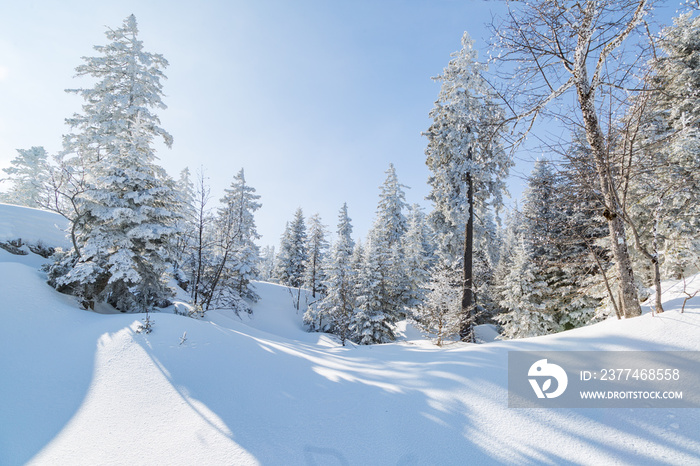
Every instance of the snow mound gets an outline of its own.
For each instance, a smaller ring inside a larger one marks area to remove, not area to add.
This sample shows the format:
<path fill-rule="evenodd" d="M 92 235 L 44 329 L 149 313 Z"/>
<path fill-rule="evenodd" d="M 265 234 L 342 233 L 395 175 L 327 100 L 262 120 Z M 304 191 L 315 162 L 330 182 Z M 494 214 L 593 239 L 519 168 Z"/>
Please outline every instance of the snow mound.
<path fill-rule="evenodd" d="M 6 241 L 20 239 L 26 244 L 42 244 L 46 246 L 67 248 L 70 244 L 66 235 L 68 224 L 66 219 L 55 213 L 37 209 L 0 203 L 0 241 Z"/>

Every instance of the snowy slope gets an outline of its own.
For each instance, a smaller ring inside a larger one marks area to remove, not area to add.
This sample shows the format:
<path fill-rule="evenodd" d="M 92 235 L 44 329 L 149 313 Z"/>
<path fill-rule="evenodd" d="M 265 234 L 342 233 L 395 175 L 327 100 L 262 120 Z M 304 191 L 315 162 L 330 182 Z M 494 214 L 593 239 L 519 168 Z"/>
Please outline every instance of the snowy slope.
<path fill-rule="evenodd" d="M 171 314 L 156 314 L 153 334 L 135 333 L 142 315 L 100 315 L 78 309 L 73 298 L 52 291 L 26 255 L 10 261 L 7 253 L 0 256 L 0 329 L 0 465 L 31 464 L 351 464 L 482 464 L 505 463 L 648 464 L 700 464 L 700 413 L 695 409 L 507 409 L 507 351 L 512 350 L 700 350 L 700 297 L 689 301 L 683 314 L 677 310 L 682 302 L 682 291 L 666 283 L 667 313 L 620 321 L 613 320 L 552 336 L 477 345 L 456 344 L 440 349 L 426 343 L 409 342 L 368 347 L 340 347 L 326 336 L 305 333 L 287 288 L 262 283 L 257 285 L 261 298 L 252 317 L 238 318 L 225 311 L 213 312 L 203 321 Z M 700 288 L 700 277 L 695 277 L 689 288 Z"/>
<path fill-rule="evenodd" d="M 0 241 L 20 239 L 25 243 L 35 244 L 41 242 L 49 246 L 66 248 L 70 245 L 66 237 L 67 221 L 61 216 L 52 212 L 0 203 Z"/>

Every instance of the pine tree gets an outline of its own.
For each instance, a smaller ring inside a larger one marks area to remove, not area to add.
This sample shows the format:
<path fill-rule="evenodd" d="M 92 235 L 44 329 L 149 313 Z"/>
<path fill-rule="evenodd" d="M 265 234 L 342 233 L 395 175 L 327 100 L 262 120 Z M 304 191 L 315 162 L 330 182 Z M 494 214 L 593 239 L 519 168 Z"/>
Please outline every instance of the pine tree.
<path fill-rule="evenodd" d="M 226 189 L 215 221 L 217 238 L 213 261 L 214 265 L 207 278 L 209 294 L 204 304 L 205 309 L 209 309 L 213 303 L 233 309 L 237 312 L 251 312 L 246 300 L 256 301 L 258 297 L 251 282 L 257 275 L 257 265 L 259 261 L 259 251 L 255 241 L 260 238 L 256 228 L 254 214 L 262 205 L 256 201 L 261 197 L 255 193 L 255 189 L 246 183 L 244 172 L 242 168 L 239 173 L 235 176 L 230 188 Z"/>
<path fill-rule="evenodd" d="M 473 266 L 474 270 L 473 289 L 474 309 L 475 307 L 474 318 L 476 323 L 493 323 L 492 319 L 498 309 L 495 285 L 495 270 L 499 261 L 500 239 L 491 206 L 487 204 L 476 204 L 475 209 Z"/>
<path fill-rule="evenodd" d="M 392 270 L 394 259 L 392 252 L 396 250 L 396 246 L 390 248 L 386 237 L 380 235 L 375 228 L 370 234 L 364 249 L 365 254 L 355 284 L 356 307 L 350 328 L 352 333 L 352 339 L 361 344 L 373 344 L 390 342 L 396 338 L 393 328 L 398 316 L 394 297 L 396 293 L 396 284 L 393 280 Z"/>
<path fill-rule="evenodd" d="M 425 134 L 428 139 L 426 162 L 432 174 L 429 180 L 431 191 L 429 198 L 435 203 L 434 225 L 439 228 L 443 250 L 444 261 L 452 261 L 458 250 L 462 258 L 463 274 L 461 307 L 464 321 L 460 334 L 463 341 L 473 341 L 472 327 L 474 307 L 474 277 L 473 270 L 475 205 L 490 203 L 494 206 L 500 206 L 505 185 L 505 179 L 512 162 L 500 145 L 499 141 L 503 118 L 485 81 L 481 75 L 485 67 L 477 62 L 477 53 L 469 36 L 466 32 L 462 39 L 462 49 L 455 54 L 439 79 L 443 83 L 434 109 L 430 113 L 433 123 Z M 456 247 L 454 240 L 458 238 L 455 230 L 463 225 L 463 248 Z"/>
<path fill-rule="evenodd" d="M 405 293 L 404 303 L 409 314 L 420 305 L 425 297 L 426 287 L 430 277 L 430 271 L 433 265 L 431 240 L 425 226 L 426 217 L 419 205 L 415 204 L 409 208 L 408 223 L 408 228 L 402 242 L 402 249 L 404 253 L 404 259 L 403 263 L 406 271 Z"/>
<path fill-rule="evenodd" d="M 440 262 L 434 269 L 426 286 L 427 292 L 424 301 L 415 309 L 412 317 L 415 326 L 423 333 L 435 338 L 435 343 L 440 346 L 451 336 L 459 332 L 462 321 L 460 302 L 460 270 Z"/>
<path fill-rule="evenodd" d="M 304 282 L 305 263 L 308 260 L 306 227 L 302 209 L 298 208 L 295 213 L 294 219 L 287 224 L 281 241 L 280 248 L 277 259 L 276 272 L 277 280 L 282 284 L 296 288 L 300 288 Z"/>
<path fill-rule="evenodd" d="M 173 275 L 181 288 L 187 291 L 191 277 L 191 273 L 188 266 L 191 259 L 190 253 L 194 249 L 196 241 L 197 219 L 197 197 L 196 188 L 191 178 L 189 168 L 185 168 L 180 172 L 180 176 L 177 182 L 175 191 L 179 198 L 177 203 L 180 207 L 179 216 L 175 221 L 175 229 L 180 232 L 176 239 L 175 249 L 172 257 L 173 269 Z"/>
<path fill-rule="evenodd" d="M 381 236 L 386 242 L 388 247 L 392 247 L 396 244 L 400 242 L 408 227 L 408 223 L 406 218 L 404 212 L 408 207 L 405 200 L 405 193 L 403 189 L 408 187 L 399 183 L 394 165 L 390 164 L 389 169 L 385 172 L 387 176 L 384 182 L 380 188 L 380 197 L 377 210 L 376 225 L 377 235 Z"/>
<path fill-rule="evenodd" d="M 77 200 L 81 210 L 74 226 L 75 248 L 51 270 L 50 279 L 55 286 L 83 297 L 85 306 L 91 306 L 95 300 L 105 300 L 122 311 L 135 310 L 146 311 L 154 305 L 161 304 L 172 294 L 167 285 L 166 272 L 175 241 L 178 206 L 172 183 L 165 171 L 155 163 L 154 139 L 161 138 L 169 148 L 173 139 L 160 125 L 159 118 L 150 109 L 163 108 L 161 79 L 165 78 L 162 70 L 168 63 L 161 55 L 145 52 L 140 41 L 135 17 L 131 14 L 120 28 L 105 32 L 110 44 L 94 48 L 101 56 L 84 58 L 85 63 L 76 69 L 78 76 L 91 76 L 98 81 L 92 88 L 71 90 L 84 98 L 83 113 L 66 120 L 75 131 L 65 138 L 66 151 L 73 154 L 85 171 L 85 189 Z"/>
<path fill-rule="evenodd" d="M 579 260 L 587 254 L 585 241 L 573 235 L 570 229 L 579 227 L 571 224 L 572 211 L 567 194 L 562 188 L 563 182 L 546 161 L 538 161 L 529 180 L 522 211 L 515 233 L 515 254 L 508 257 L 505 267 L 509 269 L 501 284 L 501 305 L 508 312 L 496 317 L 502 323 L 503 337 L 512 338 L 534 336 L 580 326 L 589 322 L 593 317 L 598 301 L 580 293 L 584 280 L 591 272 Z"/>
<path fill-rule="evenodd" d="M 274 246 L 263 246 L 260 256 L 259 273 L 258 279 L 262 281 L 272 281 L 275 268 L 275 263 L 276 255 Z"/>
<path fill-rule="evenodd" d="M 355 295 L 355 278 L 351 263 L 354 245 L 351 220 L 348 215 L 347 204 L 344 204 L 340 211 L 337 232 L 337 238 L 332 247 L 325 266 L 326 278 L 324 284 L 328 292 L 316 306 L 310 306 L 304 316 L 304 321 L 312 331 L 323 331 L 333 333 L 339 336 L 343 345 L 351 336 L 350 328 L 356 300 Z"/>
<path fill-rule="evenodd" d="M 404 211 L 407 207 L 405 200 L 404 186 L 399 183 L 393 164 L 390 164 L 385 182 L 381 185 L 376 219 L 369 233 L 361 264 L 356 260 L 357 281 L 355 286 L 357 291 L 357 307 L 351 327 L 354 339 L 362 344 L 384 343 L 395 339 L 393 326 L 400 317 L 404 316 L 410 288 L 408 276 L 404 261 L 403 239 L 408 227 Z"/>
<path fill-rule="evenodd" d="M 4 180 L 0 178 L 0 181 L 10 180 L 12 184 L 8 192 L 3 195 L 1 200 L 13 204 L 34 207 L 44 206 L 47 202 L 47 187 L 50 169 L 48 159 L 48 155 L 43 147 L 33 147 L 27 150 L 17 149 L 18 155 L 10 162 L 11 166 L 2 170 L 9 176 Z"/>
<path fill-rule="evenodd" d="M 322 285 L 324 278 L 324 273 L 322 265 L 326 251 L 328 248 L 328 242 L 326 238 L 326 228 L 322 223 L 319 214 L 314 214 L 309 218 L 308 235 L 306 249 L 308 257 L 304 265 L 305 269 L 304 282 L 305 286 L 311 291 L 312 297 L 316 297 L 317 293 L 325 291 Z"/>
<path fill-rule="evenodd" d="M 554 316 L 539 299 L 548 292 L 548 285 L 538 274 L 533 260 L 534 254 L 530 248 L 531 242 L 527 241 L 523 235 L 519 235 L 517 246 L 508 267 L 509 271 L 504 279 L 502 292 L 503 298 L 500 303 L 505 312 L 495 317 L 501 325 L 501 337 L 507 339 L 537 336 L 557 332 L 561 330 Z"/>
<path fill-rule="evenodd" d="M 635 245 L 640 257 L 637 264 L 647 279 L 657 287 L 657 311 L 661 311 L 660 282 L 663 276 L 678 279 L 685 274 L 700 268 L 700 182 L 698 170 L 700 163 L 700 113 L 697 106 L 700 101 L 700 64 L 697 59 L 700 48 L 700 17 L 693 18 L 691 12 L 677 17 L 673 25 L 663 31 L 659 40 L 660 51 L 650 63 L 653 71 L 647 82 L 651 91 L 637 99 L 637 106 L 628 113 L 625 123 L 643 134 L 636 138 L 631 157 L 633 166 L 638 168 L 630 182 L 629 220 L 636 240 Z"/>
<path fill-rule="evenodd" d="M 591 187 L 599 185 L 595 168 L 590 162 L 589 149 L 583 135 L 576 134 L 566 154 L 567 161 L 562 167 L 562 174 L 559 195 L 565 215 L 564 221 L 564 236 L 561 248 L 565 256 L 565 261 L 562 265 L 570 277 L 575 277 L 577 290 L 573 300 L 580 303 L 580 309 L 595 308 L 597 317 L 607 317 L 612 311 L 621 318 L 621 312 L 612 291 L 611 281 L 616 271 L 608 241 L 609 231 L 603 214 L 604 206 L 598 194 Z M 573 311 L 560 322 L 565 328 L 578 327 L 591 321 L 590 312 Z"/>

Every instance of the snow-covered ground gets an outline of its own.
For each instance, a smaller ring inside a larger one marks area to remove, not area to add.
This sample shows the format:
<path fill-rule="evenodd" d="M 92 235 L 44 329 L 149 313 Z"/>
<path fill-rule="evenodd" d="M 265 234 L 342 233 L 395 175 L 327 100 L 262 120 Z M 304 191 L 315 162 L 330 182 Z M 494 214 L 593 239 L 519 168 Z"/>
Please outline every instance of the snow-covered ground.
<path fill-rule="evenodd" d="M 305 333 L 288 289 L 267 283 L 257 284 L 261 298 L 252 317 L 239 318 L 226 311 L 210 312 L 203 321 L 166 313 L 155 314 L 152 334 L 136 333 L 142 314 L 103 315 L 78 309 L 75 299 L 52 290 L 36 267 L 44 260 L 35 255 L 17 256 L 0 250 L 0 465 L 27 464 L 278 464 L 359 465 L 382 464 L 420 465 L 425 464 L 559 463 L 590 464 L 700 464 L 700 409 L 512 409 L 507 407 L 507 352 L 513 350 L 700 350 L 700 296 L 688 301 L 684 314 L 679 312 L 683 300 L 682 285 L 664 284 L 667 312 L 624 321 L 610 320 L 592 326 L 546 337 L 471 345 L 456 343 L 440 349 L 416 338 L 411 328 L 401 330 L 407 340 L 393 344 L 365 347 L 341 347 L 329 336 Z M 0 205 L 0 241 L 21 237 L 54 245 L 66 240 L 54 230 L 61 217 L 38 211 Z M 700 289 L 700 275 L 688 282 L 688 289 Z"/>

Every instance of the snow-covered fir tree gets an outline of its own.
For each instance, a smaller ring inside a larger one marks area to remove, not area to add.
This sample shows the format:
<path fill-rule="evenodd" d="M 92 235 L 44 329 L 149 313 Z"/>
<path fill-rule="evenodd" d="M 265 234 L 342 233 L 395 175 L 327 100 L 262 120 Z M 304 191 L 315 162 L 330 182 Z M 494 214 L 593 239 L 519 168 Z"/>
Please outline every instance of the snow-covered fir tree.
<path fill-rule="evenodd" d="M 538 160 L 529 181 L 521 214 L 515 236 L 514 254 L 506 258 L 508 271 L 501 284 L 501 305 L 506 312 L 496 317 L 502 325 L 503 338 L 517 338 L 544 334 L 584 325 L 592 319 L 598 301 L 580 293 L 582 283 L 590 271 L 578 261 L 581 255 L 587 255 L 585 240 L 572 234 L 571 214 L 570 203 L 564 196 L 562 178 L 558 176 L 547 162 Z"/>
<path fill-rule="evenodd" d="M 399 182 L 394 165 L 390 164 L 389 169 L 385 172 L 387 176 L 384 182 L 380 187 L 380 192 L 375 225 L 376 234 L 384 239 L 389 247 L 391 247 L 400 242 L 408 227 L 408 222 L 405 213 L 408 207 L 405 198 L 405 193 L 404 188 L 408 187 Z"/>
<path fill-rule="evenodd" d="M 365 261 L 365 245 L 362 240 L 363 239 L 359 239 L 354 245 L 350 261 L 351 261 L 351 267 L 353 274 L 357 277 L 361 276 Z"/>
<path fill-rule="evenodd" d="M 407 207 L 404 190 L 405 186 L 399 183 L 394 166 L 390 164 L 385 181 L 381 186 L 376 218 L 367 238 L 362 263 L 358 270 L 356 287 L 357 293 L 357 308 L 352 322 L 353 337 L 361 344 L 384 343 L 395 339 L 393 326 L 397 320 L 405 315 L 411 285 L 404 259 L 403 242 L 408 226 L 405 214 Z"/>
<path fill-rule="evenodd" d="M 557 332 L 561 330 L 553 314 L 540 303 L 540 297 L 548 292 L 547 283 L 538 275 L 533 260 L 533 253 L 530 248 L 531 244 L 521 233 L 517 238 L 512 260 L 508 266 L 508 272 L 505 276 L 501 293 L 503 297 L 500 303 L 505 312 L 495 317 L 501 325 L 501 337 L 507 339 L 537 336 Z"/>
<path fill-rule="evenodd" d="M 497 297 L 497 292 L 495 288 L 495 270 L 499 261 L 500 239 L 495 216 L 490 204 L 476 204 L 475 208 L 473 261 L 474 277 L 473 283 L 474 315 L 475 323 L 492 323 L 493 316 L 498 312 Z"/>
<path fill-rule="evenodd" d="M 325 278 L 323 268 L 324 257 L 329 246 L 327 238 L 326 228 L 323 224 L 319 214 L 314 214 L 309 218 L 308 225 L 308 234 L 306 247 L 307 255 L 307 259 L 305 264 L 304 285 L 311 291 L 313 299 L 317 297 L 317 293 L 323 293 L 324 291 L 322 284 Z"/>
<path fill-rule="evenodd" d="M 260 262 L 258 268 L 259 274 L 258 279 L 262 281 L 272 281 L 274 277 L 275 264 L 276 254 L 274 246 L 264 246 L 261 251 L 260 256 Z"/>
<path fill-rule="evenodd" d="M 48 155 L 44 147 L 32 147 L 28 149 L 17 149 L 18 155 L 10 162 L 11 166 L 2 169 L 8 176 L 0 181 L 8 181 L 12 184 L 6 193 L 0 193 L 0 201 L 36 208 L 47 204 L 47 186 L 50 174 Z"/>
<path fill-rule="evenodd" d="M 107 30 L 106 35 L 110 42 L 104 46 L 95 46 L 98 57 L 84 57 L 85 63 L 76 68 L 77 76 L 90 76 L 96 80 L 94 87 L 72 90 L 84 99 L 83 111 L 66 120 L 73 130 L 64 140 L 66 152 L 73 154 L 85 171 L 84 192 L 74 200 L 80 205 L 81 213 L 73 225 L 74 247 L 50 271 L 50 281 L 58 288 L 81 296 L 85 306 L 92 306 L 95 301 L 106 301 L 122 311 L 146 311 L 154 305 L 162 305 L 171 295 L 166 275 L 177 232 L 175 224 L 179 209 L 171 180 L 157 163 L 153 143 L 160 137 L 169 148 L 173 139 L 160 125 L 159 118 L 151 109 L 164 109 L 161 79 L 167 62 L 162 55 L 146 52 L 138 36 L 137 20 L 131 14 L 120 28 Z"/>
<path fill-rule="evenodd" d="M 434 269 L 426 286 L 427 292 L 424 301 L 416 307 L 412 315 L 412 320 L 415 326 L 424 334 L 435 339 L 435 343 L 440 346 L 451 336 L 459 332 L 462 321 L 460 301 L 461 290 L 460 283 L 461 269 L 441 262 Z"/>
<path fill-rule="evenodd" d="M 650 91 L 641 96 L 624 122 L 628 124 L 641 119 L 641 137 L 637 137 L 632 166 L 637 169 L 631 178 L 629 212 L 637 252 L 636 269 L 642 273 L 647 286 L 654 282 L 658 289 L 662 279 L 677 278 L 700 269 L 700 155 L 700 64 L 697 57 L 700 52 L 700 18 L 687 13 L 675 18 L 673 25 L 663 30 L 659 39 L 660 51 L 650 63 L 653 72 L 648 80 Z M 656 308 L 661 311 L 660 295 L 658 291 Z"/>
<path fill-rule="evenodd" d="M 426 286 L 430 278 L 430 271 L 433 265 L 432 252 L 433 248 L 431 239 L 426 224 L 426 216 L 418 204 L 413 204 L 409 209 L 407 230 L 402 240 L 403 260 L 403 265 L 406 271 L 406 277 L 404 295 L 404 304 L 409 314 L 420 305 L 425 297 Z"/>
<path fill-rule="evenodd" d="M 197 218 L 197 194 L 195 185 L 192 180 L 189 168 L 185 168 L 180 172 L 180 176 L 176 183 L 176 193 L 179 197 L 178 204 L 180 208 L 180 214 L 175 223 L 176 230 L 180 232 L 176 239 L 175 249 L 172 257 L 173 275 L 181 288 L 187 291 L 191 276 L 189 269 L 189 264 L 191 259 L 190 254 L 194 248 L 196 242 Z"/>
<path fill-rule="evenodd" d="M 391 253 L 397 250 L 398 244 L 390 248 L 385 237 L 377 233 L 379 229 L 372 229 L 364 247 L 364 257 L 355 282 L 356 309 L 352 317 L 351 327 L 352 339 L 361 344 L 373 344 L 390 342 L 395 339 L 393 325 L 398 317 L 396 302 L 393 298 L 396 294 L 397 283 L 392 272 L 394 261 L 401 260 Z"/>
<path fill-rule="evenodd" d="M 337 230 L 337 237 L 332 246 L 325 265 L 326 279 L 324 283 L 326 290 L 326 294 L 320 302 L 315 305 L 309 307 L 304 316 L 304 321 L 311 331 L 321 331 L 333 333 L 338 335 L 343 345 L 351 336 L 350 326 L 356 301 L 355 294 L 355 276 L 351 264 L 351 258 L 353 254 L 354 242 L 352 238 L 352 227 L 351 220 L 348 215 L 347 204 L 344 204 L 340 211 Z"/>
<path fill-rule="evenodd" d="M 609 246 L 609 232 L 604 214 L 604 207 L 599 194 L 591 188 L 599 184 L 596 169 L 590 162 L 589 148 L 583 135 L 575 134 L 566 155 L 567 162 L 561 167 L 561 173 L 558 196 L 565 214 L 563 235 L 560 248 L 563 255 L 561 266 L 566 271 L 566 275 L 575 279 L 575 294 L 571 300 L 580 304 L 579 311 L 573 310 L 565 315 L 560 322 L 565 328 L 579 327 L 591 322 L 590 308 L 596 308 L 596 319 L 615 313 L 616 305 L 610 282 L 617 279 L 612 252 Z M 619 308 L 616 313 L 621 316 Z"/>
<path fill-rule="evenodd" d="M 205 308 L 209 309 L 212 305 L 234 309 L 237 312 L 250 312 L 250 308 L 245 299 L 255 301 L 259 298 L 251 282 L 257 275 L 257 265 L 259 261 L 259 249 L 255 242 L 260 236 L 257 232 L 254 214 L 262 205 L 257 201 L 260 197 L 254 188 L 247 184 L 243 169 L 241 169 L 221 200 L 221 206 L 218 210 L 215 222 L 215 234 L 216 241 L 214 251 L 213 266 L 207 277 L 209 293 L 205 302 Z"/>
<path fill-rule="evenodd" d="M 296 288 L 300 288 L 304 282 L 305 265 L 308 258 L 306 226 L 302 209 L 298 208 L 295 213 L 293 220 L 286 225 L 281 241 L 279 252 L 276 261 L 276 268 L 275 275 L 279 283 Z"/>
<path fill-rule="evenodd" d="M 435 203 L 435 213 L 431 216 L 440 240 L 442 260 L 449 263 L 461 256 L 463 271 L 462 294 L 462 312 L 464 320 L 460 335 L 464 341 L 473 341 L 472 316 L 475 307 L 474 292 L 474 234 L 475 206 L 490 204 L 494 207 L 501 206 L 506 177 L 512 161 L 500 144 L 503 117 L 488 85 L 482 76 L 485 66 L 477 62 L 477 53 L 469 36 L 466 32 L 462 39 L 462 49 L 454 55 L 442 75 L 435 79 L 441 80 L 441 89 L 434 107 L 429 116 L 434 120 L 425 135 L 428 139 L 426 163 L 431 171 L 429 199 Z"/>

